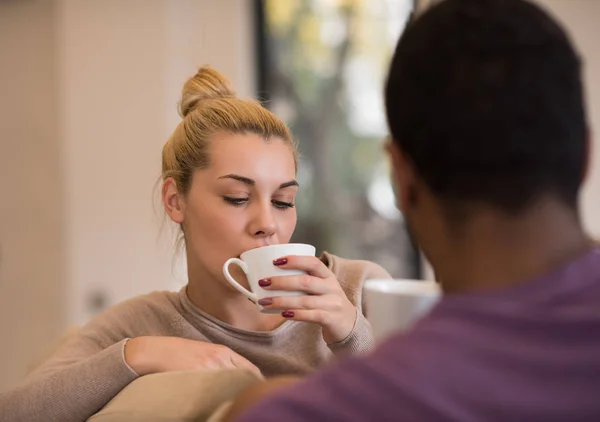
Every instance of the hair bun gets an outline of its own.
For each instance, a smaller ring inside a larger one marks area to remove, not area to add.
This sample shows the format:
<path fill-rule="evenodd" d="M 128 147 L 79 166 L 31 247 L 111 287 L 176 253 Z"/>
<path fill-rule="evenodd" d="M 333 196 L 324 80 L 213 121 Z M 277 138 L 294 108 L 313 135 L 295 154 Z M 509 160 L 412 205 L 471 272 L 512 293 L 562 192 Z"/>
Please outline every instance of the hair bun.
<path fill-rule="evenodd" d="M 179 106 L 179 114 L 184 119 L 190 112 L 196 108 L 201 101 L 220 98 L 234 98 L 236 95 L 229 82 L 224 76 L 209 66 L 202 66 L 198 72 L 185 83 L 182 90 L 182 94 Z"/>

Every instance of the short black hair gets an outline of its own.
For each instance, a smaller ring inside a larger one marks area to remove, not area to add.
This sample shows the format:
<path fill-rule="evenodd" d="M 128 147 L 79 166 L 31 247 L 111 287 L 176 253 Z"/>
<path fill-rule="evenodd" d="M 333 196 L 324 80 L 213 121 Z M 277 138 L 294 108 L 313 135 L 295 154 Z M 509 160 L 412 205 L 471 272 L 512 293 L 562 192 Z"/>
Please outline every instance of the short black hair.
<path fill-rule="evenodd" d="M 580 59 L 564 30 L 542 9 L 524 0 L 443 0 L 410 23 L 401 37 L 394 54 L 385 91 L 388 124 L 393 138 L 412 162 L 418 174 L 437 197 L 450 203 L 476 202 L 490 205 L 512 214 L 520 212 L 538 197 L 550 193 L 576 209 L 586 160 L 587 129 Z"/>

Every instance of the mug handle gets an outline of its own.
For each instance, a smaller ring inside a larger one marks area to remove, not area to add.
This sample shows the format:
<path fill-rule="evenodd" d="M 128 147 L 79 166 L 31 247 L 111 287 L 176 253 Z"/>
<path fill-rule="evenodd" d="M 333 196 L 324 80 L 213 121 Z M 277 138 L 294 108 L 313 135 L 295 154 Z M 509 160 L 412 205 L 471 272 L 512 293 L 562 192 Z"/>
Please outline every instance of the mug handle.
<path fill-rule="evenodd" d="M 229 272 L 229 267 L 231 264 L 235 264 L 239 266 L 243 270 L 247 277 L 249 277 L 249 270 L 247 264 L 243 261 L 237 258 L 229 258 L 223 266 L 223 272 L 225 277 L 229 283 L 241 293 L 243 294 L 251 300 L 256 303 L 258 299 L 256 295 L 244 287 L 240 284 L 233 278 Z"/>

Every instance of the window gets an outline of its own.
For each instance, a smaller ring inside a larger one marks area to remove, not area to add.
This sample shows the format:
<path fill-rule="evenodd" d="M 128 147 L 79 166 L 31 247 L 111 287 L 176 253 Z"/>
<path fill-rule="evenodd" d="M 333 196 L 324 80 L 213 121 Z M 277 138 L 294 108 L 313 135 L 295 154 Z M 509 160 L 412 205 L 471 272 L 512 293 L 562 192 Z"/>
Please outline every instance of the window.
<path fill-rule="evenodd" d="M 382 146 L 387 134 L 382 91 L 389 61 L 399 35 L 414 9 L 411 0 L 255 0 L 258 55 L 258 97 L 289 125 L 300 145 L 301 156 L 299 180 L 302 187 L 297 202 L 299 221 L 293 241 L 312 243 L 321 251 L 327 250 L 347 258 L 372 260 L 380 264 L 396 277 L 411 278 L 420 276 L 419 255 L 412 244 L 401 215 L 397 210 L 390 182 L 388 165 Z"/>

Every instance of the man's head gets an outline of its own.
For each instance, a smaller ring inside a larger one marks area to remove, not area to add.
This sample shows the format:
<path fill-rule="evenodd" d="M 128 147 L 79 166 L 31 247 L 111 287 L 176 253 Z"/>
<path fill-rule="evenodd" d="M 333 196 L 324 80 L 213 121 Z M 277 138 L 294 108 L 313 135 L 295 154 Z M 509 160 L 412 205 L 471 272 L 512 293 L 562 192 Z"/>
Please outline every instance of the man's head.
<path fill-rule="evenodd" d="M 387 115 L 393 141 L 390 148 L 402 211 L 425 252 L 431 237 L 421 235 L 442 226 L 457 231 L 481 210 L 493 211 L 511 218 L 517 217 L 542 200 L 554 201 L 576 214 L 579 190 L 587 166 L 587 129 L 579 58 L 567 36 L 557 23 L 537 6 L 522 0 L 445 0 L 434 6 L 409 25 L 400 40 L 393 58 L 385 92 Z"/>

